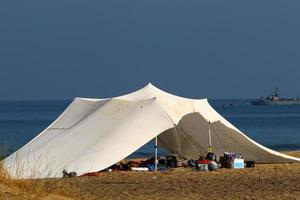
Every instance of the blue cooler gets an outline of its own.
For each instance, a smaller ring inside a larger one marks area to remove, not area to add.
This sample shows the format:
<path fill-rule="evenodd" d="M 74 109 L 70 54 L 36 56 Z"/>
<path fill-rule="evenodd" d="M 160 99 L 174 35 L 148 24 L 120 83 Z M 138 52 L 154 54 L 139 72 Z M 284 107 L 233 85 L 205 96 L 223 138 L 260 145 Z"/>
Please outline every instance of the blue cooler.
<path fill-rule="evenodd" d="M 244 167 L 244 159 L 234 159 L 233 162 L 233 168 L 236 169 L 243 169 Z"/>

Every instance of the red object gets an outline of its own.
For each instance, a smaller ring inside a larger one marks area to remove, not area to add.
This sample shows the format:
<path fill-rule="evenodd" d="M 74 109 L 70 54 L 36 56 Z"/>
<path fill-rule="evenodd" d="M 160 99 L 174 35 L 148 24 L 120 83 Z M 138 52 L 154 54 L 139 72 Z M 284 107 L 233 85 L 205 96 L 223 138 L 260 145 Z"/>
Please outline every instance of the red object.
<path fill-rule="evenodd" d="M 135 161 L 129 161 L 127 164 L 132 167 L 137 167 L 142 163 Z"/>
<path fill-rule="evenodd" d="M 209 164 L 209 160 L 203 159 L 204 160 L 200 160 L 199 159 L 198 164 Z"/>
<path fill-rule="evenodd" d="M 80 176 L 81 177 L 88 176 L 86 177 L 96 176 L 100 176 L 100 172 L 90 172 L 92 173 L 87 173 Z"/>

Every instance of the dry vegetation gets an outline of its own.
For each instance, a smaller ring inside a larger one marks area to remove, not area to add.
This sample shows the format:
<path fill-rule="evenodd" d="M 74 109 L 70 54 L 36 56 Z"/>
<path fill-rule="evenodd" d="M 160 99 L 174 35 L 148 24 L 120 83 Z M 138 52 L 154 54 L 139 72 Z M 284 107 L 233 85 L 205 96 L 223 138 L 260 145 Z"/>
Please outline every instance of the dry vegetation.
<path fill-rule="evenodd" d="M 256 165 L 256 167 L 242 170 L 223 169 L 213 172 L 200 172 L 185 168 L 179 168 L 165 172 L 153 173 L 123 172 L 102 173 L 97 177 L 82 177 L 66 179 L 22 180 L 24 181 L 17 181 L 9 179 L 2 170 L 0 174 L 0 199 L 55 199 L 59 200 L 68 199 L 82 199 L 86 200 L 101 199 L 300 199 L 300 163 L 291 163 L 289 164 L 266 164 Z M 300 157 L 300 152 L 290 154 Z"/>
<path fill-rule="evenodd" d="M 7 174 L 4 169 L 0 166 L 0 200 L 4 199 L 19 200 L 47 199 L 58 199 L 56 200 L 62 199 L 60 200 L 68 199 L 70 199 L 66 197 L 72 197 L 72 195 L 69 190 L 63 190 L 63 187 L 60 185 L 64 183 L 58 181 L 55 188 L 53 188 L 49 187 L 49 183 L 45 181 L 37 180 L 12 180 Z"/>
<path fill-rule="evenodd" d="M 0 200 L 4 199 L 11 200 L 31 200 L 38 199 L 38 200 L 42 199 L 46 200 L 50 199 L 59 200 L 64 200 L 73 199 L 75 198 L 68 198 L 73 196 L 70 190 L 66 190 L 61 187 L 62 182 L 55 183 L 56 187 L 55 188 L 49 187 L 49 183 L 45 181 L 37 180 L 31 179 L 33 180 L 13 180 L 2 167 L 3 163 L 2 163 L 1 159 L 5 157 L 7 154 L 8 145 L 5 143 L 0 149 Z"/>

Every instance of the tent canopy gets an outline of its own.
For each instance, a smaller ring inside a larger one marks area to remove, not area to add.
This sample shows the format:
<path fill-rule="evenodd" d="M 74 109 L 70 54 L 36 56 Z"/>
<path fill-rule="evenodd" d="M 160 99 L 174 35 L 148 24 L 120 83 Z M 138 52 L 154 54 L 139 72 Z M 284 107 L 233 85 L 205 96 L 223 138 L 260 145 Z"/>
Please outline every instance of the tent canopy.
<path fill-rule="evenodd" d="M 249 138 L 221 116 L 211 107 L 206 99 L 190 99 L 176 96 L 165 92 L 148 83 L 146 87 L 132 93 L 114 98 L 100 99 L 76 98 L 58 118 L 47 128 L 19 150 L 5 159 L 4 166 L 12 177 L 19 178 L 31 178 L 62 177 L 62 170 L 73 171 L 80 175 L 89 172 L 100 171 L 127 157 L 152 139 L 158 136 L 158 144 L 171 153 L 187 159 L 197 159 L 201 153 L 206 153 L 208 146 L 208 130 L 210 125 L 213 148 L 216 154 L 221 155 L 226 151 L 238 152 L 243 155 L 246 160 L 253 160 L 266 163 L 300 161 L 300 159 L 273 151 L 257 143 Z"/>

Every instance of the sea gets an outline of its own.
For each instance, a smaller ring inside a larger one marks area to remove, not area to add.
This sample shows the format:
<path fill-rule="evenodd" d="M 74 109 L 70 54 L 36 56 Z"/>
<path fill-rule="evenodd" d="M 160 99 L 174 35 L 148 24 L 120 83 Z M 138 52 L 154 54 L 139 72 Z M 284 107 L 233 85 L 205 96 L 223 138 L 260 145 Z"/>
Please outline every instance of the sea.
<path fill-rule="evenodd" d="M 249 104 L 250 99 L 209 99 L 210 104 L 224 117 L 248 136 L 263 145 L 278 151 L 300 150 L 300 105 L 276 106 L 253 106 Z M 53 100 L 49 101 L 0 101 L 0 148 L 7 154 L 14 152 L 32 139 L 43 130 L 58 117 L 71 102 L 68 100 Z M 149 156 L 154 154 L 154 141 L 149 142 L 129 157 Z M 167 154 L 163 149 L 159 149 L 159 154 Z"/>

